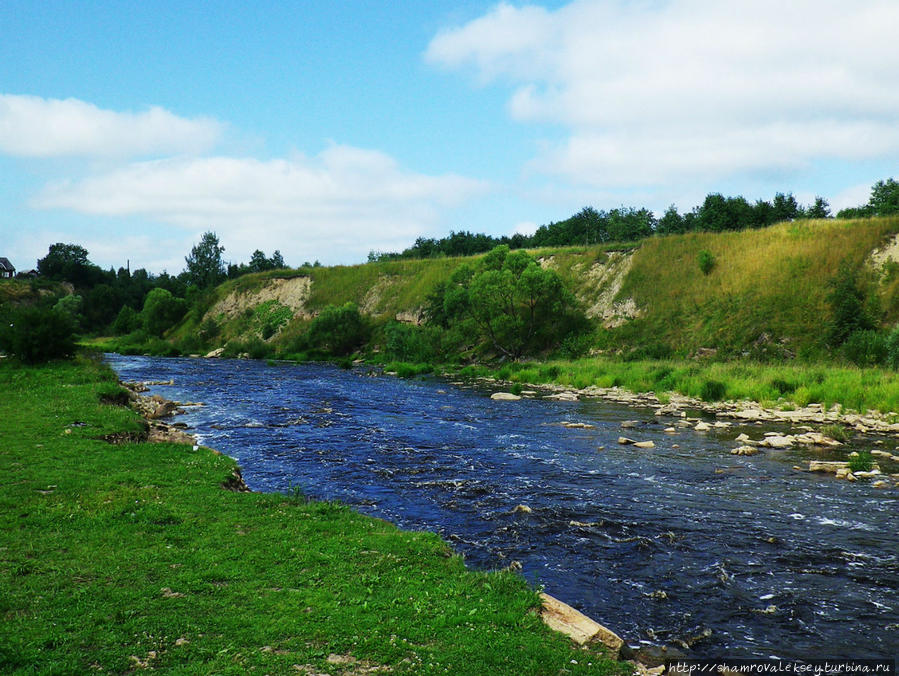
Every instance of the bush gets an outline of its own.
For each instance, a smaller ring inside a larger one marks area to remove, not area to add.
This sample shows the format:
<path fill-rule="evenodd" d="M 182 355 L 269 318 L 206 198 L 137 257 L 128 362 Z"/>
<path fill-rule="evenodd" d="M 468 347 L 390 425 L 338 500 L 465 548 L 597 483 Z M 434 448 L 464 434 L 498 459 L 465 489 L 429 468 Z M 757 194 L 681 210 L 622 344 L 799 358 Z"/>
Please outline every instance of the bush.
<path fill-rule="evenodd" d="M 701 250 L 698 255 L 698 264 L 700 269 L 704 275 L 709 275 L 716 265 L 716 260 L 713 254 L 707 250 Z"/>
<path fill-rule="evenodd" d="M 73 318 L 67 313 L 44 307 L 31 307 L 5 313 L 0 322 L 0 351 L 4 351 L 25 363 L 35 364 L 73 356 L 75 351 L 75 341 L 74 337 L 75 325 Z"/>
<path fill-rule="evenodd" d="M 168 290 L 156 287 L 147 294 L 141 316 L 144 327 L 148 333 L 154 336 L 160 336 L 184 316 L 186 308 L 185 301 L 172 295 Z"/>
<path fill-rule="evenodd" d="M 874 324 L 865 306 L 866 296 L 864 289 L 860 285 L 856 271 L 849 264 L 845 262 L 840 265 L 838 273 L 829 283 L 831 290 L 826 298 L 831 308 L 831 319 L 828 334 L 828 342 L 833 347 L 838 347 L 847 341 L 852 334 L 859 331 L 866 331 L 874 328 Z"/>
<path fill-rule="evenodd" d="M 355 304 L 347 303 L 342 306 L 328 305 L 311 323 L 306 335 L 308 342 L 311 346 L 325 351 L 333 355 L 341 356 L 350 354 L 366 343 L 370 335 L 370 328 L 359 312 Z"/>
<path fill-rule="evenodd" d="M 869 471 L 873 468 L 873 457 L 868 451 L 861 451 L 856 455 L 849 457 L 849 468 L 852 472 Z"/>
<path fill-rule="evenodd" d="M 384 328 L 384 352 L 387 357 L 406 362 L 430 362 L 436 360 L 440 351 L 440 330 L 435 328 L 429 328 L 394 322 L 390 322 Z"/>
<path fill-rule="evenodd" d="M 888 336 L 880 332 L 870 330 L 854 331 L 846 340 L 842 346 L 843 354 L 847 360 L 859 366 L 874 366 L 886 364 L 889 356 L 889 349 Z"/>
<path fill-rule="evenodd" d="M 221 330 L 221 326 L 211 317 L 204 320 L 199 327 L 198 334 L 200 338 L 204 343 L 208 343 L 217 337 Z"/>
<path fill-rule="evenodd" d="M 131 306 L 126 305 L 121 308 L 111 327 L 113 333 L 120 336 L 128 334 L 140 328 L 141 323 L 140 316 Z"/>
<path fill-rule="evenodd" d="M 726 385 L 720 381 L 712 380 L 707 380 L 703 382 L 700 395 L 702 400 L 707 401 L 719 401 L 725 398 L 726 392 Z"/>

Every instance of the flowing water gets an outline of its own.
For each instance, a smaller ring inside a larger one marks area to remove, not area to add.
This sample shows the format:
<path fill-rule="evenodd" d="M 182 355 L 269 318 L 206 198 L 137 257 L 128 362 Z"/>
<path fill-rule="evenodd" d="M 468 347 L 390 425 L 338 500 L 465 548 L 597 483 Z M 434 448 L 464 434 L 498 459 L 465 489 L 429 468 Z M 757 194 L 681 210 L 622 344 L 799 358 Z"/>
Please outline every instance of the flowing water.
<path fill-rule="evenodd" d="M 207 445 L 236 458 L 248 485 L 255 491 L 285 491 L 296 485 L 313 498 L 337 499 L 406 528 L 439 532 L 474 568 L 494 569 L 519 561 L 526 578 L 618 632 L 631 644 L 692 644 L 692 656 L 891 657 L 899 656 L 899 491 L 797 471 L 792 467 L 823 456 L 812 449 L 769 451 L 749 458 L 729 454 L 740 431 L 759 439 L 768 428 L 751 425 L 703 434 L 688 429 L 671 436 L 662 431 L 675 420 L 603 401 L 568 402 L 545 399 L 494 402 L 482 386 L 457 386 L 435 379 L 411 381 L 324 365 L 296 365 L 230 360 L 170 359 L 108 355 L 108 360 L 123 380 L 174 380 L 173 386 L 151 388 L 171 400 L 204 402 L 178 418 Z M 656 443 L 648 451 L 616 444 L 620 434 Z M 566 428 L 561 422 L 585 422 L 595 428 Z M 635 429 L 620 429 L 623 420 L 639 420 Z"/>

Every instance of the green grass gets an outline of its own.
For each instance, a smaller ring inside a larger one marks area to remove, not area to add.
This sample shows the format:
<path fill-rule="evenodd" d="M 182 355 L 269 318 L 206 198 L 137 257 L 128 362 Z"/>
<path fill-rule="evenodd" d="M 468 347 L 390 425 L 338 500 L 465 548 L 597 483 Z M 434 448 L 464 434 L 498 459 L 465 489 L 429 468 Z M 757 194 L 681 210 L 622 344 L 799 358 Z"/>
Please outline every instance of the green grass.
<path fill-rule="evenodd" d="M 434 534 L 404 532 L 385 522 L 362 516 L 341 504 L 307 501 L 300 487 L 285 495 L 233 493 L 220 488 L 235 466 L 227 457 L 181 445 L 108 444 L 100 437 L 121 432 L 138 433 L 143 423 L 128 409 L 110 404 L 117 390 L 113 373 L 90 359 L 27 369 L 0 361 L 0 471 L 5 479 L 0 499 L 0 670 L 4 674 L 132 673 L 143 664 L 156 670 L 189 674 L 297 673 L 293 665 L 309 665 L 317 672 L 340 673 L 348 667 L 328 663 L 329 654 L 350 655 L 366 666 L 388 665 L 395 673 L 512 674 L 625 673 L 621 665 L 605 661 L 596 653 L 573 649 L 567 639 L 546 629 L 534 613 L 537 595 L 516 574 L 470 572 Z"/>
<path fill-rule="evenodd" d="M 804 406 L 810 403 L 819 403 L 827 407 L 839 403 L 845 408 L 863 412 L 872 409 L 886 413 L 899 411 L 899 373 L 883 369 L 801 364 L 778 366 L 748 362 L 706 362 L 675 360 L 622 361 L 608 356 L 575 360 L 507 365 L 497 368 L 486 366 L 467 366 L 457 373 L 463 377 L 492 376 L 512 382 L 538 384 L 553 383 L 579 389 L 591 386 L 606 388 L 616 386 L 636 392 L 674 392 L 709 401 L 720 400 L 753 400 L 767 405 Z"/>
<path fill-rule="evenodd" d="M 784 349 L 794 352 L 823 351 L 826 331 L 821 329 L 829 316 L 828 285 L 844 258 L 858 268 L 871 252 L 899 230 L 899 217 L 848 221 L 831 220 L 784 223 L 763 229 L 724 233 L 694 233 L 643 240 L 618 297 L 632 297 L 643 313 L 641 318 L 612 333 L 615 345 L 666 343 L 683 355 L 704 346 L 732 351 L 748 349 L 764 334 L 777 341 L 785 339 Z M 899 285 L 892 278 L 879 281 L 876 270 L 865 275 L 874 286 L 887 320 L 899 318 Z M 708 274 L 702 274 L 697 265 L 698 256 L 705 251 L 717 261 Z"/>

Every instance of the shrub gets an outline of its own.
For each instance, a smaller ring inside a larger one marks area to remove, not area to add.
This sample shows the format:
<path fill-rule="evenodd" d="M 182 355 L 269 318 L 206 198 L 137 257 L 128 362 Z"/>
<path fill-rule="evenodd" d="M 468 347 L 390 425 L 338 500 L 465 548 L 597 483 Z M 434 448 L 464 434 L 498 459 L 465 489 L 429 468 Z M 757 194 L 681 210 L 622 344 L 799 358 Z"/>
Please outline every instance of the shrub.
<path fill-rule="evenodd" d="M 0 320 L 0 351 L 4 351 L 25 363 L 34 364 L 73 356 L 75 351 L 75 341 L 74 336 L 75 326 L 74 319 L 67 313 L 44 307 L 29 307 L 12 312 L 6 312 Z"/>
<path fill-rule="evenodd" d="M 716 265 L 716 260 L 713 254 L 707 250 L 701 250 L 698 254 L 698 264 L 700 269 L 704 275 L 709 275 Z"/>
<path fill-rule="evenodd" d="M 439 351 L 440 335 L 440 329 L 415 326 L 398 322 L 390 322 L 384 328 L 384 354 L 390 358 L 408 362 L 428 362 L 436 359 Z"/>
<path fill-rule="evenodd" d="M 847 360 L 859 366 L 873 366 L 887 364 L 889 353 L 888 337 L 883 333 L 871 330 L 862 330 L 851 333 L 842 346 L 843 353 Z"/>
<path fill-rule="evenodd" d="M 770 383 L 771 387 L 781 396 L 793 393 L 796 389 L 797 385 L 781 379 L 773 379 Z"/>
<path fill-rule="evenodd" d="M 217 337 L 221 331 L 221 327 L 213 318 L 209 317 L 202 322 L 198 330 L 198 334 L 201 340 L 207 343 Z"/>
<path fill-rule="evenodd" d="M 709 379 L 703 382 L 700 396 L 705 401 L 719 401 L 725 398 L 726 392 L 726 385 L 719 381 Z"/>
<path fill-rule="evenodd" d="M 856 455 L 849 457 L 849 469 L 853 472 L 859 472 L 861 471 L 866 472 L 871 470 L 873 466 L 873 457 L 868 451 L 861 451 Z"/>
<path fill-rule="evenodd" d="M 821 433 L 837 441 L 844 443 L 850 440 L 850 434 L 846 427 L 835 423 L 833 424 L 824 425 L 821 429 Z"/>
<path fill-rule="evenodd" d="M 828 332 L 828 341 L 831 346 L 837 347 L 843 344 L 854 332 L 874 329 L 874 324 L 865 306 L 866 294 L 859 282 L 857 273 L 848 263 L 844 262 L 840 266 L 837 275 L 829 281 L 831 290 L 827 297 L 831 310 L 830 326 Z"/>
<path fill-rule="evenodd" d="M 311 323 L 307 335 L 308 342 L 311 346 L 324 350 L 333 355 L 348 355 L 360 347 L 368 340 L 370 333 L 370 328 L 359 312 L 357 306 L 351 302 L 341 306 L 328 305 Z"/>
<path fill-rule="evenodd" d="M 168 290 L 156 287 L 147 294 L 141 316 L 144 327 L 148 333 L 154 336 L 160 336 L 183 317 L 186 307 L 185 301 L 172 295 Z"/>
<path fill-rule="evenodd" d="M 140 316 L 130 305 L 126 305 L 121 308 L 111 327 L 113 333 L 120 336 L 128 334 L 134 331 L 140 327 Z"/>

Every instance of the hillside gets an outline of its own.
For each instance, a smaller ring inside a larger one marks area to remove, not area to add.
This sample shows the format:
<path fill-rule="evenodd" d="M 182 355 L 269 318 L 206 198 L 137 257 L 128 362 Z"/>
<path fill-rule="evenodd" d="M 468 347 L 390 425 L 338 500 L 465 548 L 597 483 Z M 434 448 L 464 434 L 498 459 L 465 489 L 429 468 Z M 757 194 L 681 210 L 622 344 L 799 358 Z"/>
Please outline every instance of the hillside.
<path fill-rule="evenodd" d="M 553 268 L 576 295 L 597 328 L 596 348 L 653 356 L 688 355 L 718 350 L 723 355 L 769 358 L 814 357 L 824 350 L 830 284 L 843 261 L 851 265 L 868 291 L 868 299 L 878 320 L 886 326 L 899 320 L 899 217 L 855 220 L 817 220 L 783 223 L 764 229 L 722 233 L 692 233 L 649 238 L 631 247 L 573 247 L 532 251 L 543 266 Z M 419 320 L 429 292 L 465 259 L 439 258 L 435 259 L 374 262 L 361 265 L 280 270 L 241 277 L 219 286 L 168 335 L 177 343 L 198 335 L 205 341 L 194 350 L 223 346 L 230 340 L 257 337 L 277 348 L 301 333 L 311 318 L 326 306 L 353 302 L 376 323 Z M 701 254 L 713 261 L 706 274 L 700 267 Z"/>

